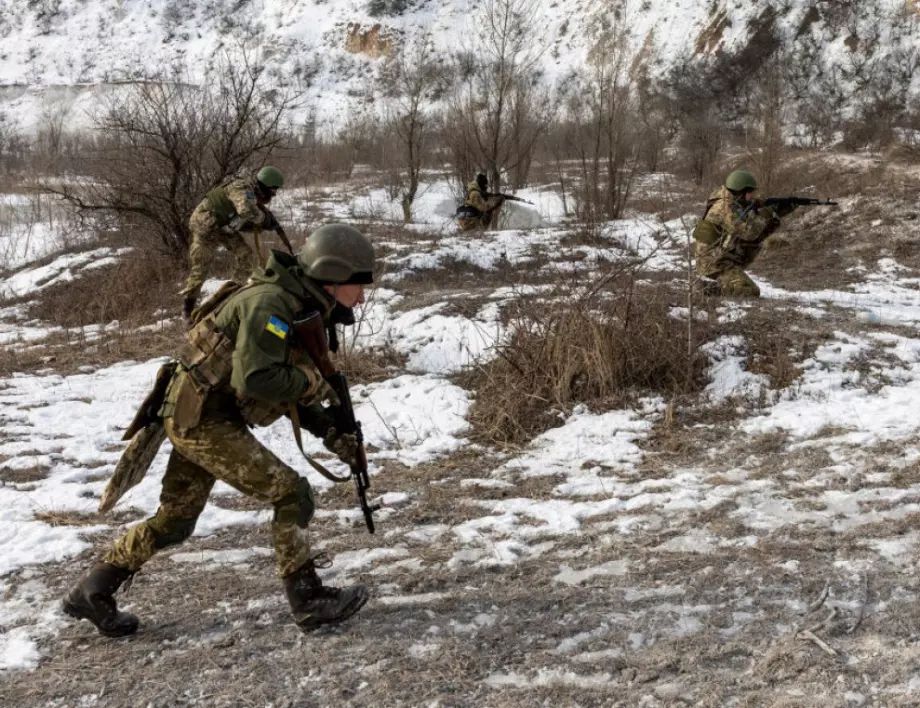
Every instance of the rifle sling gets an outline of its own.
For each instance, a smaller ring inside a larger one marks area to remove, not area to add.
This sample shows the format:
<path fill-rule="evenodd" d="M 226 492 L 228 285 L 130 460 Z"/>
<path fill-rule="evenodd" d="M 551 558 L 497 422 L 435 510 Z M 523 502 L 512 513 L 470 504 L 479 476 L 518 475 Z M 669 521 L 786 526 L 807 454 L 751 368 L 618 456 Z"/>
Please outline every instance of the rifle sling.
<path fill-rule="evenodd" d="M 291 255 L 296 257 L 292 244 L 283 229 L 279 228 L 276 232 L 279 237 L 288 251 Z"/>
<path fill-rule="evenodd" d="M 303 457 L 311 466 L 314 470 L 333 483 L 344 483 L 349 481 L 352 476 L 338 476 L 334 474 L 318 462 L 305 453 L 303 446 L 299 415 L 297 411 L 296 403 L 289 404 L 289 415 L 292 425 L 293 432 L 296 443 Z"/>

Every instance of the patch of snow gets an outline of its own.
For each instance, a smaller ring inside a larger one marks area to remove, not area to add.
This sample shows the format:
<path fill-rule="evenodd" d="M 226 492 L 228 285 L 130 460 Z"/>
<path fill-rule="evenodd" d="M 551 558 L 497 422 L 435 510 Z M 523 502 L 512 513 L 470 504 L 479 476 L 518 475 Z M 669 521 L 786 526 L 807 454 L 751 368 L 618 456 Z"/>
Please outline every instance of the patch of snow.
<path fill-rule="evenodd" d="M 621 560 L 615 560 L 604 564 L 576 571 L 565 565 L 561 566 L 561 571 L 552 579 L 556 582 L 560 582 L 569 585 L 575 586 L 600 576 L 621 576 L 626 575 L 629 571 L 629 562 Z"/>

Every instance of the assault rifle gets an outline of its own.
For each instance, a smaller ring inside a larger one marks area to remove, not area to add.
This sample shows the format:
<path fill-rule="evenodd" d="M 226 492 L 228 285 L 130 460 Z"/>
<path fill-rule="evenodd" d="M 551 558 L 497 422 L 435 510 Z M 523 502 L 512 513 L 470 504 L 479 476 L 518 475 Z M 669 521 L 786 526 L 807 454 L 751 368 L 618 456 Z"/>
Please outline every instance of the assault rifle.
<path fill-rule="evenodd" d="M 809 206 L 816 205 L 839 206 L 838 202 L 830 200 L 823 200 L 791 196 L 789 197 L 774 197 L 766 198 L 763 202 L 764 206 Z"/>
<path fill-rule="evenodd" d="M 264 219 L 261 228 L 267 231 L 273 231 L 277 234 L 288 251 L 291 255 L 295 255 L 292 245 L 285 231 L 271 211 L 266 206 L 259 204 L 259 209 L 264 213 Z"/>
<path fill-rule="evenodd" d="M 361 424 L 356 420 L 347 381 L 344 375 L 336 369 L 329 356 L 329 347 L 322 319 L 316 312 L 312 316 L 294 323 L 295 337 L 300 347 L 304 349 L 337 396 L 341 404 L 333 408 L 334 426 L 338 434 L 354 434 L 357 440 L 356 461 L 351 467 L 351 476 L 354 481 L 359 502 L 369 533 L 375 534 L 373 514 L 381 505 L 368 505 L 366 493 L 370 486 L 366 453 L 364 446 Z"/>
<path fill-rule="evenodd" d="M 756 213 L 761 207 L 813 206 L 819 205 L 826 206 L 839 206 L 838 202 L 830 200 L 823 200 L 801 197 L 792 196 L 788 197 L 770 197 L 766 198 L 761 201 L 756 201 L 743 211 L 742 217 L 752 212 Z"/>
<path fill-rule="evenodd" d="M 505 201 L 512 201 L 524 203 L 534 205 L 534 203 L 519 197 L 502 193 L 491 193 L 487 196 L 498 196 L 502 197 Z"/>

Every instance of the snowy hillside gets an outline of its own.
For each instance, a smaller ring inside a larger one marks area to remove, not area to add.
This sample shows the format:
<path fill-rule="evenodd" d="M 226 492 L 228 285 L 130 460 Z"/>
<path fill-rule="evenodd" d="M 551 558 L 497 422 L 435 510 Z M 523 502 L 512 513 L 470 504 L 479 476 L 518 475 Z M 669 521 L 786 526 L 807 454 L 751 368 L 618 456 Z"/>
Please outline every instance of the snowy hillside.
<path fill-rule="evenodd" d="M 193 81 L 202 81 L 207 64 L 222 46 L 241 44 L 261 56 L 276 83 L 307 91 L 306 109 L 333 123 L 341 122 L 345 110 L 364 99 L 369 81 L 382 60 L 403 41 L 430 31 L 438 50 L 445 53 L 473 45 L 477 30 L 471 19 L 473 0 L 204 0 L 193 2 L 167 0 L 1 0 L 0 5 L 0 109 L 32 131 L 44 115 L 65 113 L 70 127 L 86 124 L 86 113 L 102 93 L 118 82 L 175 70 Z M 787 41 L 814 47 L 819 64 L 845 81 L 848 68 L 870 64 L 885 55 L 916 45 L 919 37 L 915 5 L 904 0 L 750 2 L 740 3 L 723 0 L 624 0 L 623 14 L 637 47 L 653 45 L 659 50 L 658 72 L 692 55 L 698 61 L 722 51 L 736 51 L 775 34 Z M 545 81 L 551 84 L 584 62 L 597 27 L 613 18 L 610 0 L 534 0 L 538 44 L 548 49 L 541 58 Z M 920 87 L 920 77 L 913 78 L 913 89 Z"/>

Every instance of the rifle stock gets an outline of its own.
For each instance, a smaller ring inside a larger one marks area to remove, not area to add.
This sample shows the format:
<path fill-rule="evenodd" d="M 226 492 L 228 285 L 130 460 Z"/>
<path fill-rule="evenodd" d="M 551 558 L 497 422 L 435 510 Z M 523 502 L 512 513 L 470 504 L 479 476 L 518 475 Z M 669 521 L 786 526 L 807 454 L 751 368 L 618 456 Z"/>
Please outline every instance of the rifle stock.
<path fill-rule="evenodd" d="M 375 534 L 373 512 L 379 509 L 380 505 L 368 505 L 366 492 L 370 487 L 367 459 L 360 422 L 356 420 L 346 377 L 336 369 L 330 358 L 328 342 L 322 317 L 316 312 L 301 320 L 294 322 L 294 330 L 297 344 L 308 355 L 339 398 L 340 405 L 333 409 L 334 425 L 339 434 L 354 434 L 357 441 L 356 463 L 351 466 L 351 475 L 354 482 L 359 502 L 369 533 Z"/>

